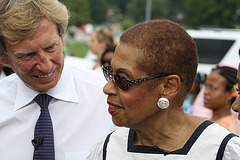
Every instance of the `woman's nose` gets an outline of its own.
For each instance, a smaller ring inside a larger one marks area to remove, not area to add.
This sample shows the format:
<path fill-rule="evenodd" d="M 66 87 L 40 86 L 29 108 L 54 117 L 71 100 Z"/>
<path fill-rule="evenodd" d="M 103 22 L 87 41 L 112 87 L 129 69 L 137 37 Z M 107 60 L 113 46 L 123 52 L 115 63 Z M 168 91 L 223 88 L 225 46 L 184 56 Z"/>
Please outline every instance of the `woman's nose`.
<path fill-rule="evenodd" d="M 207 95 L 209 93 L 209 89 L 205 87 L 204 88 L 204 95 Z"/>
<path fill-rule="evenodd" d="M 103 89 L 103 92 L 107 95 L 113 95 L 117 93 L 118 92 L 116 87 L 115 86 L 114 82 L 112 81 L 114 80 L 109 80 L 105 85 Z"/>

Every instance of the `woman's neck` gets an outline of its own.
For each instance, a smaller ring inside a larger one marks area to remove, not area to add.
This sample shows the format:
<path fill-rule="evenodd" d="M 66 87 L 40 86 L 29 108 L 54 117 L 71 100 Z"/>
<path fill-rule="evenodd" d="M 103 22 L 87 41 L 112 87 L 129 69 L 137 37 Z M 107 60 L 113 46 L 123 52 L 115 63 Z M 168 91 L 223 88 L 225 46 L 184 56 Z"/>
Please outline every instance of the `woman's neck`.
<path fill-rule="evenodd" d="M 214 122 L 215 122 L 224 117 L 231 115 L 231 113 L 230 108 L 225 106 L 226 107 L 222 107 L 222 108 L 217 110 L 213 110 L 213 113 L 211 118 L 209 119 Z"/>
<path fill-rule="evenodd" d="M 187 141 L 191 136 L 195 130 L 204 120 L 200 119 L 201 118 L 196 118 L 191 115 L 188 115 L 184 116 L 180 116 L 179 118 L 175 117 L 175 120 L 171 120 L 167 119 L 162 125 L 157 125 L 149 127 L 139 129 L 135 129 L 136 133 L 135 132 L 134 143 L 136 145 L 142 145 L 156 147 L 163 149 L 167 151 L 172 151 L 183 147 Z M 190 116 L 191 118 L 188 117 Z"/>

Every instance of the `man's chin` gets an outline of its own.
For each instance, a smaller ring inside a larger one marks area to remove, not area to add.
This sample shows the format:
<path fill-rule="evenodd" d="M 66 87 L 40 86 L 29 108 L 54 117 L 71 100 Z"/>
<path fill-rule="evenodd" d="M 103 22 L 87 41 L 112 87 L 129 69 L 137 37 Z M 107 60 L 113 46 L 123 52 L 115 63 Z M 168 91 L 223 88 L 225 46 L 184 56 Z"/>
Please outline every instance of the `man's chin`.
<path fill-rule="evenodd" d="M 28 87 L 36 91 L 41 92 L 46 92 L 51 89 L 55 87 L 57 83 L 55 84 L 49 84 L 45 85 L 31 86 L 28 85 Z"/>

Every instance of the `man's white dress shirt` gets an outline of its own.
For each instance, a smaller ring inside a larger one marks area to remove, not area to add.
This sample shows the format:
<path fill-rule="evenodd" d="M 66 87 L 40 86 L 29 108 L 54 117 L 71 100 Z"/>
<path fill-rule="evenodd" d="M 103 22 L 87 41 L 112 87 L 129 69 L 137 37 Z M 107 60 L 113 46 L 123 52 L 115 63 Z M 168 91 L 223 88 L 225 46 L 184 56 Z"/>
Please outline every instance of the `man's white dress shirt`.
<path fill-rule="evenodd" d="M 106 82 L 105 78 L 101 73 L 89 70 L 76 68 L 65 64 L 61 77 L 57 85 L 53 88 L 46 92 L 53 97 L 49 105 L 49 111 L 52 119 L 54 135 L 55 151 L 55 160 L 65 160 L 69 159 L 74 160 L 73 156 L 79 160 L 86 158 L 84 158 L 91 147 L 101 138 L 115 129 L 115 127 L 107 110 L 106 96 L 102 90 Z M 0 143 L 0 160 L 32 160 L 33 156 L 34 148 L 31 141 L 34 137 L 34 131 L 35 125 L 40 113 L 40 107 L 32 100 L 40 93 L 26 86 L 18 77 L 15 73 L 0 81 Z"/>
<path fill-rule="evenodd" d="M 5 77 L 6 77 L 6 75 L 3 70 L 2 68 L 0 71 L 0 80 Z"/>

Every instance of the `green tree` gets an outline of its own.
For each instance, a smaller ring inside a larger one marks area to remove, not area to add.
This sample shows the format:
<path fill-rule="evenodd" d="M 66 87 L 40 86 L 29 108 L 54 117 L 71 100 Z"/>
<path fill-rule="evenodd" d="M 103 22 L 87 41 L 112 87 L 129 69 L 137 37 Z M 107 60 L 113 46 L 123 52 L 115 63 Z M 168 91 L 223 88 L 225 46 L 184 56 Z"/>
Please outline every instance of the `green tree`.
<path fill-rule="evenodd" d="M 147 0 L 132 0 L 127 4 L 127 8 L 126 13 L 124 17 L 124 19 L 128 19 L 129 20 L 124 20 L 124 22 L 128 22 L 128 24 L 131 24 L 132 22 L 136 22 L 133 25 L 136 23 L 140 22 L 145 21 L 146 2 L 146 1 Z M 152 0 L 151 17 L 151 19 L 160 18 L 169 18 L 170 9 L 168 6 L 167 0 Z M 126 26 L 124 28 L 128 27 L 130 26 Z M 131 23 L 129 23 L 130 21 Z"/>
<path fill-rule="evenodd" d="M 92 18 L 93 23 L 100 24 L 105 22 L 106 20 L 107 12 L 108 8 L 108 4 L 106 0 L 89 0 L 90 8 L 91 16 L 91 20 Z"/>
<path fill-rule="evenodd" d="M 118 7 L 122 15 L 123 14 L 124 15 L 126 11 L 127 3 L 128 5 L 129 0 L 107 0 L 108 3 L 112 5 L 114 5 Z"/>
<path fill-rule="evenodd" d="M 70 18 L 69 25 L 74 25 L 79 26 L 84 23 L 91 23 L 92 21 L 90 14 L 90 6 L 88 0 L 61 0 L 67 7 L 70 13 Z"/>
<path fill-rule="evenodd" d="M 184 4 L 184 0 L 168 0 L 167 2 L 168 4 L 168 8 L 170 9 L 169 16 L 168 14 L 169 19 L 170 19 L 176 22 L 181 22 L 183 17 Z"/>
<path fill-rule="evenodd" d="M 169 4 L 170 0 L 152 0 L 152 19 L 159 18 L 169 18 L 167 19 L 171 18 L 169 17 L 171 9 L 172 8 L 168 7 L 168 2 Z"/>
<path fill-rule="evenodd" d="M 189 0 L 185 0 L 184 24 L 189 27 L 208 26 L 221 27 L 230 28 L 234 28 L 240 23 L 240 19 L 238 13 L 237 15 L 237 11 L 239 11 L 240 7 L 240 1 L 238 0 Z"/>
<path fill-rule="evenodd" d="M 135 22 L 135 23 L 144 21 L 145 19 L 145 12 L 146 4 L 146 0 L 134 0 L 130 1 L 127 5 L 127 8 L 126 13 L 124 17 L 124 18 L 128 18 L 134 20 Z"/>

